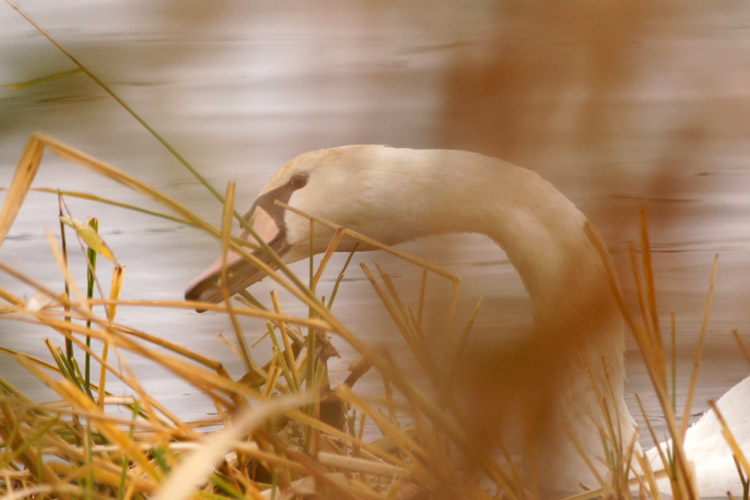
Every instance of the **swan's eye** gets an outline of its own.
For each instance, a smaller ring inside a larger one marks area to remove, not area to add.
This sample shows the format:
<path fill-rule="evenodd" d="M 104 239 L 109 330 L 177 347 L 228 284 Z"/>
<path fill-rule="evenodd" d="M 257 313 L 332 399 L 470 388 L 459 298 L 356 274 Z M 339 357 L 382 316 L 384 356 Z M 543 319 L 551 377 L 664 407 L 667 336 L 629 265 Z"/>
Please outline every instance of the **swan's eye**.
<path fill-rule="evenodd" d="M 303 174 L 296 174 L 291 178 L 290 183 L 293 189 L 299 189 L 303 187 L 307 184 L 308 179 L 307 175 Z"/>

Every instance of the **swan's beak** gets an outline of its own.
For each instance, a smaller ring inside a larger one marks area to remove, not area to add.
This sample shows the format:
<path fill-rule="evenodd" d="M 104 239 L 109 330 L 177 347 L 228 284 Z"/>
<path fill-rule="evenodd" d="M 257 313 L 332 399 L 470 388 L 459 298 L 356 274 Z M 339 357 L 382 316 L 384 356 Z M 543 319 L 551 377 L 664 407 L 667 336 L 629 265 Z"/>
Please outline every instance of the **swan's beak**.
<path fill-rule="evenodd" d="M 185 293 L 185 299 L 199 301 L 215 303 L 221 302 L 223 298 L 220 287 L 220 281 L 223 265 L 227 267 L 227 277 L 226 287 L 230 297 L 264 278 L 264 273 L 244 259 L 241 255 L 233 251 L 228 251 L 225 262 L 222 256 L 190 283 Z M 286 233 L 283 219 L 278 220 L 267 211 L 257 204 L 248 223 L 254 230 L 278 255 L 282 255 L 290 248 L 286 242 Z M 252 253 L 264 262 L 273 267 L 272 261 L 261 248 Z M 252 235 L 248 234 L 245 239 L 253 245 L 259 246 L 258 242 Z M 275 211 L 278 218 L 282 216 L 283 211 Z"/>

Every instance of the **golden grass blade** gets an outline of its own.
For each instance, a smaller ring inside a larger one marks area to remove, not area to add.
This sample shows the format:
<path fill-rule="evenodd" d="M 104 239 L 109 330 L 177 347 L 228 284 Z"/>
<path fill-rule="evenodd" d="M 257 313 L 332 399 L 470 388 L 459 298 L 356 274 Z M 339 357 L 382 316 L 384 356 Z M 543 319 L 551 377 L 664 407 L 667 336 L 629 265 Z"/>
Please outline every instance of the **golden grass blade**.
<path fill-rule="evenodd" d="M 314 290 L 328 262 L 333 254 L 337 249 L 343 235 L 343 228 L 339 228 L 336 232 L 330 242 L 312 279 L 312 283 L 311 289 Z"/>
<path fill-rule="evenodd" d="M 223 211 L 222 215 L 221 238 L 223 263 L 221 270 L 221 281 L 220 289 L 234 333 L 238 343 L 240 352 L 248 372 L 254 371 L 256 367 L 253 362 L 248 348 L 246 344 L 242 330 L 235 314 L 233 305 L 226 286 L 228 279 L 228 268 L 226 264 L 230 247 L 230 240 L 232 228 L 232 216 L 234 204 L 236 182 L 228 182 L 227 187 Z"/>
<path fill-rule="evenodd" d="M 119 378 L 136 392 L 138 396 L 139 410 L 140 415 L 144 410 L 148 418 L 149 423 L 165 434 L 179 433 L 189 438 L 195 438 L 196 436 L 192 429 L 183 423 L 181 419 L 152 397 L 144 390 L 138 378 L 132 370 L 126 357 L 119 351 L 115 351 L 119 364 L 122 368 L 124 374 L 120 374 Z M 162 434 L 159 440 L 164 444 L 169 440 Z M 135 419 L 135 412 L 133 416 Z"/>
<path fill-rule="evenodd" d="M 637 393 L 635 396 L 641 412 L 644 417 L 648 430 L 656 449 L 661 461 L 664 470 L 667 474 L 670 469 L 668 460 L 664 453 L 659 439 L 656 435 L 650 420 L 640 398 Z M 670 481 L 673 481 L 675 479 L 670 477 Z"/>
<path fill-rule="evenodd" d="M 692 403 L 699 367 L 700 361 L 707 332 L 708 322 L 711 306 L 718 263 L 719 254 L 716 254 L 714 260 L 707 296 L 703 319 L 697 345 L 695 351 L 692 371 L 684 408 L 681 427 L 679 436 L 681 441 L 683 440 L 688 427 Z"/>
<path fill-rule="evenodd" d="M 94 299 L 88 302 L 92 305 L 98 305 L 98 304 L 123 306 L 169 308 L 193 310 L 197 309 L 221 312 L 227 312 L 227 305 L 195 301 L 157 300 L 147 300 L 125 299 L 116 300 L 104 299 Z M 311 327 L 323 331 L 336 331 L 335 328 L 323 319 L 310 319 L 253 308 L 240 308 L 234 307 L 234 313 L 240 316 L 246 316 L 275 322 L 279 321 L 306 327 Z M 2 269 L 2 264 L 0 261 L 0 269 Z"/>
<path fill-rule="evenodd" d="M 646 338 L 649 346 L 648 351 L 654 354 L 655 358 L 653 362 L 659 369 L 660 383 L 666 384 L 666 375 L 663 358 L 663 349 L 660 349 L 660 342 L 656 341 L 657 334 L 653 327 L 654 322 L 651 316 L 652 312 L 649 303 L 648 291 L 644 290 L 644 284 L 643 284 L 634 245 L 630 243 L 629 248 L 629 252 L 634 280 L 636 287 L 636 295 L 638 299 L 639 307 L 641 314 L 642 322 L 648 334 Z M 646 285 L 647 290 L 649 285 Z"/>
<path fill-rule="evenodd" d="M 31 191 L 46 193 L 84 199 L 114 206 L 156 217 L 165 219 L 182 224 L 190 224 L 189 222 L 181 218 L 165 213 L 147 209 L 142 207 L 105 198 L 84 192 L 42 187 L 33 187 L 28 189 Z M 0 192 L 8 189 L 0 186 Z"/>
<path fill-rule="evenodd" d="M 429 463 L 430 455 L 413 438 L 406 433 L 402 432 L 397 425 L 391 422 L 389 418 L 373 408 L 371 404 L 355 394 L 346 386 L 338 386 L 335 392 L 343 399 L 356 407 L 373 421 L 383 433 L 405 456 L 411 458 L 413 463 L 412 467 L 418 467 L 415 472 L 424 466 L 425 461 Z M 379 453 L 380 458 L 383 458 L 382 453 Z"/>
<path fill-rule="evenodd" d="M 273 345 L 273 361 L 282 371 L 287 382 L 288 387 L 280 389 L 283 392 L 294 392 L 299 390 L 300 386 L 298 382 L 300 381 L 299 374 L 296 370 L 296 365 L 290 366 L 288 362 L 289 358 L 284 355 L 284 351 L 279 343 L 273 328 L 269 321 L 267 324 L 267 329 Z M 267 397 L 270 397 L 271 393 L 270 390 L 275 388 L 271 387 L 268 391 Z M 291 373 L 297 373 L 297 378 Z"/>
<path fill-rule="evenodd" d="M 343 266 L 334 282 L 334 285 L 327 303 L 326 305 L 327 309 L 331 309 L 338 292 L 340 286 L 345 276 L 346 271 L 348 268 L 355 254 L 358 249 L 360 242 L 355 242 L 352 249 L 349 253 L 347 258 Z"/>
<path fill-rule="evenodd" d="M 399 427 L 396 407 L 391 386 L 387 377 L 382 377 L 384 391 L 386 399 L 386 404 L 388 411 L 388 416 L 390 420 L 394 426 Z"/>
<path fill-rule="evenodd" d="M 643 264 L 645 281 L 648 294 L 648 302 L 650 309 L 651 326 L 647 329 L 651 331 L 655 342 L 659 347 L 657 352 L 663 352 L 663 347 L 655 291 L 655 286 L 650 247 L 650 242 L 648 230 L 648 211 L 645 205 L 641 208 L 640 217 L 640 226 L 642 249 Z"/>
<path fill-rule="evenodd" d="M 227 429 L 216 433 L 207 440 L 200 449 L 193 452 L 172 472 L 153 498 L 155 500 L 179 500 L 191 498 L 196 488 L 205 482 L 223 457 L 225 452 L 232 447 L 235 442 L 242 441 L 245 436 L 264 423 L 270 418 L 287 410 L 313 401 L 313 397 L 307 393 L 290 396 L 286 396 L 254 408 L 247 408 L 235 418 L 233 425 Z"/>
<path fill-rule="evenodd" d="M 32 135 L 26 144 L 14 174 L 0 214 L 0 248 L 4 241 L 29 189 L 40 164 L 43 148 L 39 139 Z"/>
<path fill-rule="evenodd" d="M 24 306 L 24 301 L 13 294 L 4 288 L 0 287 L 0 298 L 11 304 L 15 306 Z"/>
<path fill-rule="evenodd" d="M 31 362 L 36 364 L 49 370 L 59 373 L 58 367 L 41 359 L 24 352 L 14 349 L 3 346 L 0 346 L 0 353 L 7 354 L 13 356 L 21 356 L 26 358 Z"/>
<path fill-rule="evenodd" d="M 116 265 L 113 269 L 109 298 L 112 301 L 118 301 L 123 285 L 126 266 Z M 117 304 L 110 304 L 107 308 L 108 316 L 109 321 L 114 321 L 117 310 Z"/>
<path fill-rule="evenodd" d="M 337 454 L 325 452 L 318 452 L 317 459 L 321 464 L 355 472 L 362 472 L 384 476 L 404 478 L 410 476 L 409 472 L 399 467 L 384 463 L 365 459 L 344 456 Z"/>
<path fill-rule="evenodd" d="M 649 498 L 653 500 L 661 500 L 662 497 L 656 482 L 659 476 L 663 476 L 667 473 L 664 470 L 654 473 L 649 462 L 643 453 L 636 453 L 635 455 L 642 472 L 644 473 L 637 475 L 638 483 L 640 488 L 639 493 L 639 498 Z M 648 497 L 644 497 L 642 489 L 648 487 Z"/>
<path fill-rule="evenodd" d="M 102 362 L 100 372 L 99 382 L 98 403 L 101 408 L 104 404 L 104 396 L 106 392 L 106 371 L 105 367 L 107 362 L 109 346 L 108 340 L 104 340 L 102 348 L 102 353 L 101 358 Z M 125 268 L 117 265 L 113 269 L 110 292 L 110 299 L 115 300 L 119 299 L 119 294 L 121 290 Z M 116 304 L 107 307 L 108 314 L 107 315 L 110 322 L 114 321 L 117 308 Z"/>
<path fill-rule="evenodd" d="M 745 477 L 750 477 L 750 465 L 735 437 L 714 400 L 709 400 L 709 405 L 714 412 L 722 427 L 722 434 L 730 447 L 731 448 L 735 458 L 739 463 L 744 471 Z"/>
<path fill-rule="evenodd" d="M 620 496 L 624 495 L 628 498 L 632 498 L 632 495 L 630 491 L 630 483 L 627 479 L 632 476 L 633 470 L 633 458 L 637 444 L 638 436 L 634 433 L 631 437 L 626 450 L 622 458 L 624 462 L 620 464 L 620 468 L 615 472 L 619 473 L 616 484 L 617 488 L 615 494 Z M 636 475 L 639 485 L 641 483 L 641 479 L 639 475 Z"/>
<path fill-rule="evenodd" d="M 286 323 L 284 322 L 278 322 L 277 324 L 281 335 L 284 348 L 284 353 L 289 370 L 291 372 L 292 380 L 290 381 L 296 390 L 299 391 L 301 387 L 302 374 L 298 373 L 295 357 L 294 350 L 291 343 Z M 274 307 L 274 311 L 278 314 L 282 314 L 281 306 L 279 300 L 278 294 L 274 289 L 271 293 L 272 302 Z"/>

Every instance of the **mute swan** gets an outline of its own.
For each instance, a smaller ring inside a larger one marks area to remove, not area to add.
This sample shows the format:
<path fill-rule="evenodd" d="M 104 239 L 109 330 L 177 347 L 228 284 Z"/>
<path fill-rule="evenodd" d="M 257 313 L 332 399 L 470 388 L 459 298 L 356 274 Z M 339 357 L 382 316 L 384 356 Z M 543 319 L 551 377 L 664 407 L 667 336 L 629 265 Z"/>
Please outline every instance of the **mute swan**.
<path fill-rule="evenodd" d="M 305 212 L 337 223 L 391 245 L 428 235 L 452 232 L 484 233 L 502 247 L 519 274 L 530 297 L 538 346 L 547 346 L 547 356 L 539 359 L 551 366 L 542 385 L 551 385 L 552 394 L 539 410 L 544 427 L 531 441 L 537 471 L 543 471 L 544 492 L 579 492 L 582 484 L 597 487 L 597 481 L 569 436 L 575 435 L 583 451 L 604 472 L 602 442 L 594 421 L 601 423 L 602 412 L 580 354 L 584 353 L 593 366 L 605 362 L 611 382 L 611 408 L 625 447 L 636 436 L 636 425 L 624 401 L 624 323 L 610 292 L 601 258 L 583 231 L 588 219 L 568 199 L 537 174 L 503 161 L 466 151 L 401 149 L 372 145 L 356 145 L 309 152 L 295 158 L 276 173 L 257 198 L 248 216 L 255 231 L 289 263 L 309 256 L 309 221 L 273 203 L 278 199 Z M 728 489 L 740 494 L 741 486 L 724 440 L 710 421 L 713 414 L 688 430 L 686 448 L 698 471 L 699 490 L 703 496 L 723 496 Z M 186 299 L 221 302 L 217 281 L 222 263 L 221 258 L 189 284 Z M 232 295 L 263 278 L 260 271 L 230 252 L 228 290 Z M 721 409 L 735 408 L 727 416 L 731 422 L 750 414 L 750 397 L 718 401 Z M 720 469 L 703 461 L 706 449 L 713 449 L 724 458 Z M 325 252 L 328 239 L 316 229 L 314 253 Z M 593 368 L 594 375 L 603 390 L 607 385 L 605 370 Z M 696 433 L 705 421 L 710 429 L 708 446 Z M 747 380 L 737 389 L 742 397 L 750 391 Z M 338 251 L 349 251 L 353 243 L 343 240 Z M 709 475 L 700 473 L 704 465 L 712 467 Z"/>

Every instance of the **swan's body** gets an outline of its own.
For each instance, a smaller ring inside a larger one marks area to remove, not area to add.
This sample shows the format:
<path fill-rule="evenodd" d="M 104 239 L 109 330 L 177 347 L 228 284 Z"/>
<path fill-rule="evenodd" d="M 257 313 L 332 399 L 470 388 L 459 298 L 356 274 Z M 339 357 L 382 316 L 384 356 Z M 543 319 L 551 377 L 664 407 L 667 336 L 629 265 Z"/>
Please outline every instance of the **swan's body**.
<path fill-rule="evenodd" d="M 713 411 L 708 411 L 686 431 L 684 446 L 685 454 L 694 464 L 694 470 L 699 492 L 702 498 L 726 498 L 726 492 L 730 490 L 735 497 L 742 496 L 742 489 L 731 449 L 722 436 L 722 426 Z M 746 377 L 723 395 L 716 403 L 729 428 L 746 458 L 750 458 L 750 377 Z M 661 462 L 654 447 L 645 454 L 655 467 Z M 668 491 L 667 479 L 663 479 L 659 485 L 661 490 Z M 666 444 L 671 446 L 671 439 Z M 661 449 L 666 449 L 663 443 Z"/>
<path fill-rule="evenodd" d="M 626 448 L 636 434 L 635 423 L 624 402 L 624 324 L 611 294 L 601 259 L 583 230 L 588 220 L 569 200 L 537 174 L 497 159 L 462 151 L 397 149 L 380 146 L 348 146 L 302 154 L 283 167 L 265 187 L 255 204 L 251 222 L 258 233 L 290 263 L 309 255 L 309 221 L 273 204 L 277 198 L 300 210 L 353 229 L 390 245 L 423 236 L 451 232 L 485 233 L 504 249 L 521 278 L 532 302 L 539 362 L 547 368 L 544 382 L 529 390 L 547 394 L 533 410 L 532 420 L 542 423 L 541 431 L 534 432 L 531 443 L 536 471 L 543 471 L 544 491 L 579 492 L 582 483 L 595 488 L 598 483 L 569 436 L 574 435 L 600 472 L 606 469 L 600 460 L 604 453 L 597 425 L 603 426 L 602 411 L 580 353 L 588 360 L 599 388 L 609 395 L 607 403 L 616 421 L 615 428 Z M 186 298 L 214 301 L 221 300 L 216 281 L 219 261 L 190 285 Z M 235 256 L 229 260 L 233 276 L 226 285 L 233 294 L 261 278 L 250 265 Z M 327 239 L 316 231 L 316 252 L 326 251 Z M 338 250 L 350 250 L 345 241 Z M 722 473 L 734 474 L 734 466 Z M 609 384 L 602 364 L 609 373 Z"/>

